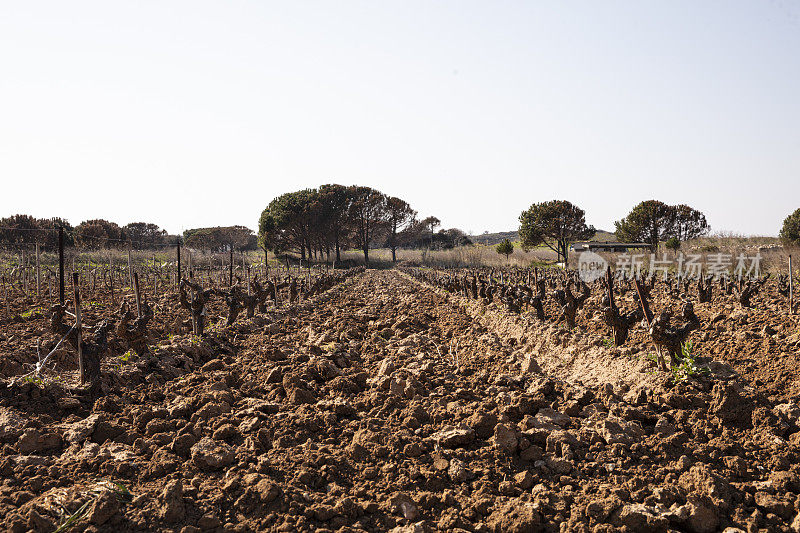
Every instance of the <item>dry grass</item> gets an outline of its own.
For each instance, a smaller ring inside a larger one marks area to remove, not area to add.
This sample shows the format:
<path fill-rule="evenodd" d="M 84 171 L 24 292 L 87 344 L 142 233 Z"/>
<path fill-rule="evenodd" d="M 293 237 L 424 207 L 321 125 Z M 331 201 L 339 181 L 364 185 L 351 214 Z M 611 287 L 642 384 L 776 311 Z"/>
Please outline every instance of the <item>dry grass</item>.
<path fill-rule="evenodd" d="M 474 245 L 445 250 L 398 250 L 398 260 L 422 266 L 442 268 L 485 267 L 500 267 L 505 266 L 524 267 L 556 262 L 556 254 L 547 248 L 537 248 L 526 252 L 516 246 L 513 253 L 507 259 L 505 255 L 498 254 L 493 246 Z"/>

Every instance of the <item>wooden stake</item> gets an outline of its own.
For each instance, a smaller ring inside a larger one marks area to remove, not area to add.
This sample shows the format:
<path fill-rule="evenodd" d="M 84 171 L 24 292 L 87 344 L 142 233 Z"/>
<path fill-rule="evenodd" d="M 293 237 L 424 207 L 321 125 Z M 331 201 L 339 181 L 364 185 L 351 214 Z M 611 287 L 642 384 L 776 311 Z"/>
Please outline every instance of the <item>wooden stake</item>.
<path fill-rule="evenodd" d="M 23 286 L 25 298 L 27 298 L 28 294 L 28 285 L 27 266 L 27 262 L 26 253 L 24 249 L 22 251 L 22 270 Z"/>
<path fill-rule="evenodd" d="M 128 262 L 129 278 L 129 287 L 133 289 L 133 272 L 132 265 L 131 250 L 131 246 L 129 243 L 127 253 Z"/>
<path fill-rule="evenodd" d="M 82 353 L 82 339 L 81 304 L 79 282 L 79 274 L 73 271 L 74 306 L 76 321 L 75 325 L 77 342 L 78 363 L 80 383 L 82 386 L 85 382 L 85 371 Z"/>
<path fill-rule="evenodd" d="M 40 255 L 40 250 L 39 243 L 36 243 L 35 248 L 35 255 L 36 265 L 35 263 L 36 271 L 36 284 L 37 298 L 41 296 L 41 278 Z"/>
<path fill-rule="evenodd" d="M 141 302 L 139 282 L 138 273 L 133 273 L 133 280 L 135 297 L 137 309 L 137 317 L 141 317 Z"/>
<path fill-rule="evenodd" d="M 790 315 L 794 314 L 793 293 L 793 276 L 792 257 L 793 256 L 789 255 L 789 313 Z"/>
<path fill-rule="evenodd" d="M 64 268 L 64 231 L 63 226 L 59 226 L 59 238 L 58 242 L 59 250 L 59 303 L 63 305 L 65 298 L 65 291 Z"/>
<path fill-rule="evenodd" d="M 9 301 L 8 296 L 8 292 L 6 284 L 6 279 L 4 274 L 1 278 L 2 284 L 4 297 L 4 301 L 6 310 L 6 315 L 10 317 Z"/>

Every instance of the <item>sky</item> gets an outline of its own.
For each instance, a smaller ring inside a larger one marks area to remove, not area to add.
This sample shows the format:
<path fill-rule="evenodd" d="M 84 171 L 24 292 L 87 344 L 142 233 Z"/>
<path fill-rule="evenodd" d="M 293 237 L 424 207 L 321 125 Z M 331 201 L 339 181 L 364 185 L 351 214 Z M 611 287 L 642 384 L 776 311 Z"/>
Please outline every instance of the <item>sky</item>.
<path fill-rule="evenodd" d="M 534 203 L 563 198 L 585 209 L 587 222 L 605 230 L 643 199 L 688 204 L 704 212 L 714 231 L 776 236 L 785 217 L 800 206 L 800 2 L 778 1 L 417 1 L 218 1 L 62 2 L 0 0 L 0 215 L 62 216 L 74 224 L 99 217 L 123 224 L 135 221 L 155 222 L 173 234 L 194 227 L 241 224 L 255 229 L 260 212 L 279 194 L 326 183 L 368 185 L 408 201 L 421 217 L 436 215 L 444 226 L 472 232 L 516 230 L 520 213 Z"/>

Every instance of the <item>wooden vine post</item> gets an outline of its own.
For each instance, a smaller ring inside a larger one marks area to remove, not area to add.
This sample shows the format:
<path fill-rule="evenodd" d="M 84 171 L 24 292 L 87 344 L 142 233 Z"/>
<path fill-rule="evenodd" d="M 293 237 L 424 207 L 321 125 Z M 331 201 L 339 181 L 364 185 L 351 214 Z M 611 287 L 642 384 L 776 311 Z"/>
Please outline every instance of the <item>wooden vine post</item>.
<path fill-rule="evenodd" d="M 113 260 L 113 256 L 109 252 L 109 279 L 110 281 L 109 286 L 111 295 L 112 306 L 115 302 L 114 291 L 114 279 Z"/>
<path fill-rule="evenodd" d="M 23 248 L 22 253 L 22 259 L 21 264 L 22 270 L 23 288 L 26 299 L 28 296 L 28 287 L 27 264 L 27 259 L 25 250 Z"/>
<path fill-rule="evenodd" d="M 3 292 L 4 298 L 4 302 L 6 311 L 6 315 L 10 316 L 10 314 L 8 292 L 6 285 L 6 278 L 4 274 L 0 279 L 2 283 Z"/>
<path fill-rule="evenodd" d="M 233 280 L 234 258 L 233 245 L 231 242 L 230 248 L 230 252 L 229 273 L 229 286 L 233 286 Z"/>
<path fill-rule="evenodd" d="M 793 274 L 792 257 L 793 256 L 789 255 L 789 314 L 792 315 L 794 314 L 793 291 Z"/>
<path fill-rule="evenodd" d="M 198 336 L 198 324 L 196 319 L 196 315 L 194 311 L 195 289 L 189 284 L 189 292 L 190 312 L 191 318 L 192 332 L 193 336 Z M 190 280 L 192 277 L 192 273 L 191 268 L 189 272 Z"/>
<path fill-rule="evenodd" d="M 180 287 L 181 277 L 181 248 L 180 239 L 179 237 L 176 244 L 177 264 L 177 277 L 176 284 Z"/>
<path fill-rule="evenodd" d="M 35 262 L 36 274 L 36 286 L 37 298 L 41 296 L 41 276 L 40 253 L 40 249 L 38 241 L 35 245 L 35 258 L 36 264 Z"/>
<path fill-rule="evenodd" d="M 133 272 L 132 265 L 131 250 L 131 246 L 129 243 L 127 252 L 128 264 L 129 282 L 129 286 L 132 290 L 133 286 Z"/>
<path fill-rule="evenodd" d="M 76 333 L 76 342 L 78 358 L 78 364 L 80 384 L 83 385 L 85 382 L 85 371 L 82 353 L 82 336 L 81 305 L 79 282 L 79 274 L 73 271 L 74 308 L 75 310 L 75 317 L 76 321 L 75 325 Z"/>
<path fill-rule="evenodd" d="M 64 266 L 64 231 L 63 226 L 59 226 L 59 231 L 58 243 L 59 251 L 59 303 L 63 305 L 65 300 Z"/>

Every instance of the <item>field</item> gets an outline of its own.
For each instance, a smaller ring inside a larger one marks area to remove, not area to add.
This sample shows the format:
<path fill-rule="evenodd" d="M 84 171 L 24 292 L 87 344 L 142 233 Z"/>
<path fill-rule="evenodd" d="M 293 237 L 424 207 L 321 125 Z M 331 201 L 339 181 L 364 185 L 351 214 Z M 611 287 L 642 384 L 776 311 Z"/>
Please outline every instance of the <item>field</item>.
<path fill-rule="evenodd" d="M 461 268 L 456 260 L 439 269 L 426 258 L 405 256 L 402 267 L 390 269 L 271 268 L 269 275 L 254 255 L 234 270 L 239 282 L 232 289 L 224 256 L 194 263 L 193 282 L 180 293 L 167 256 L 149 263 L 142 257 L 139 305 L 124 271 L 83 269 L 80 279 L 85 384 L 81 383 L 71 316 L 52 308 L 53 290 L 22 293 L 19 279 L 9 281 L 0 315 L 0 516 L 9 531 L 539 531 L 793 531 L 800 529 L 800 332 L 798 314 L 789 314 L 785 280 L 775 275 L 751 285 L 713 281 L 699 293 L 696 282 L 642 280 L 640 290 L 662 335 L 650 333 L 631 279 L 612 281 L 613 306 L 603 279 L 584 285 L 564 269 L 506 266 Z M 612 312 L 625 324 L 626 336 L 609 327 Z M 66 312 L 75 312 L 68 283 Z M 670 362 L 672 337 L 682 341 Z M 659 353 L 669 368 L 660 369 Z"/>

